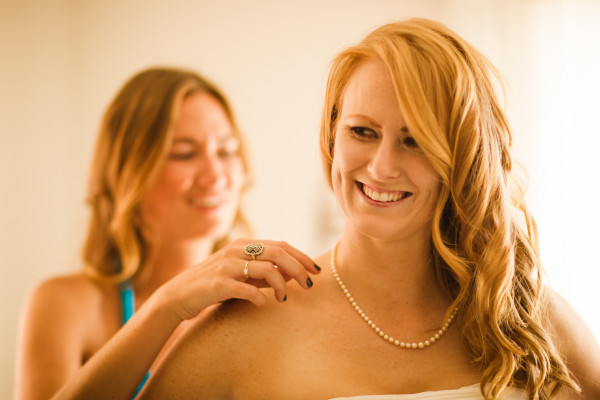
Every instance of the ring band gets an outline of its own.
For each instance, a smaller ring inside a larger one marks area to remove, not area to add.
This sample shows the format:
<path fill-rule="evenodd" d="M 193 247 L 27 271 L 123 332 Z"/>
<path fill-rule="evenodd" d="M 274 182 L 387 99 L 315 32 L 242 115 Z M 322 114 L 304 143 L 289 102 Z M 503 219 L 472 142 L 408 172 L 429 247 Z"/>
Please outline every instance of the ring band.
<path fill-rule="evenodd" d="M 245 266 L 244 264 L 243 274 L 246 279 L 250 278 L 249 277 L 248 270 L 248 265 L 250 261 L 246 261 Z"/>
<path fill-rule="evenodd" d="M 252 259 L 255 260 L 257 255 L 259 255 L 263 252 L 264 246 L 262 243 L 250 243 L 246 245 L 244 250 L 246 254 L 252 256 Z"/>

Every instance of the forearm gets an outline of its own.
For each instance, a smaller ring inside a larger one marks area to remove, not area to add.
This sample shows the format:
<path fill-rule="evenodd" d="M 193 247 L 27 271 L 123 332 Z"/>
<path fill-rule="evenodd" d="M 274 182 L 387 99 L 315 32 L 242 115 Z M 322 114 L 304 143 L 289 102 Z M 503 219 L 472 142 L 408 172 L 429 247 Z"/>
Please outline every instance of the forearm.
<path fill-rule="evenodd" d="M 152 296 L 117 333 L 85 364 L 52 399 L 130 399 L 157 356 L 175 329 L 181 321 L 157 300 L 157 296 Z"/>

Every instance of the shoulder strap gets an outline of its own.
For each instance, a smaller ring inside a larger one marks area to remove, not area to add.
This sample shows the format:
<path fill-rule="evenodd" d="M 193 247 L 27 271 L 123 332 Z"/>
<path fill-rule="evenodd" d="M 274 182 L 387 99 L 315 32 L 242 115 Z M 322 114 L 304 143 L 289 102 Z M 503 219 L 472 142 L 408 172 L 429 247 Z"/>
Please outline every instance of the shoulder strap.
<path fill-rule="evenodd" d="M 135 298 L 133 289 L 128 281 L 121 285 L 121 293 L 122 313 L 122 317 L 123 325 L 132 317 L 135 311 Z"/>

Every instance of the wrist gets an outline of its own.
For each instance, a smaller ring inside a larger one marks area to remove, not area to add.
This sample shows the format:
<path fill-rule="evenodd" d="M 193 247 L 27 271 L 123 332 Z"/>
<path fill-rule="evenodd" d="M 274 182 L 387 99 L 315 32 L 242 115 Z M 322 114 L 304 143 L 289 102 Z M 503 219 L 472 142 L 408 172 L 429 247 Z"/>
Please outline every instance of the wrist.
<path fill-rule="evenodd" d="M 147 311 L 155 318 L 160 319 L 162 323 L 166 324 L 166 326 L 171 326 L 175 327 L 184 320 L 176 303 L 173 299 L 174 298 L 164 286 L 162 286 L 151 295 L 145 303 L 148 307 Z"/>

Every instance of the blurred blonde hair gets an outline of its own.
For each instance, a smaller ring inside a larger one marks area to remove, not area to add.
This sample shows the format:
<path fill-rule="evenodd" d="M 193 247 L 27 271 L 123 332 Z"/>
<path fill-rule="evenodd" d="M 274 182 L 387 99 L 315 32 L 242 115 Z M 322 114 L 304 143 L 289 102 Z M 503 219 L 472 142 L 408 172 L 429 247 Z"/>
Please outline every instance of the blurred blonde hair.
<path fill-rule="evenodd" d="M 92 279 L 107 283 L 118 283 L 150 273 L 149 266 L 151 262 L 153 233 L 144 223 L 140 214 L 140 203 L 154 183 L 166 160 L 173 140 L 173 121 L 185 97 L 198 93 L 208 93 L 222 105 L 240 143 L 240 153 L 247 178 L 249 174 L 249 165 L 243 138 L 238 128 L 231 108 L 226 98 L 216 86 L 195 72 L 176 68 L 151 68 L 140 72 L 125 83 L 107 108 L 100 127 L 90 172 L 87 202 L 91 209 L 91 217 L 83 250 L 84 272 Z M 244 234 L 249 234 L 249 226 L 239 208 L 232 229 Z M 231 232 L 216 242 L 213 251 L 225 245 L 229 241 Z"/>
<path fill-rule="evenodd" d="M 370 60 L 382 61 L 389 71 L 408 129 L 441 178 L 441 190 L 432 224 L 432 247 L 438 279 L 454 301 L 451 310 L 458 305 L 463 324 L 462 335 L 473 362 L 483 371 L 481 389 L 486 398 L 499 399 L 508 386 L 525 388 L 530 399 L 549 399 L 561 386 L 578 387 L 543 326 L 547 299 L 542 280 L 535 222 L 527 210 L 524 199 L 524 185 L 513 166 L 510 152 L 512 133 L 497 94 L 502 88 L 502 81 L 497 71 L 486 58 L 454 32 L 443 25 L 426 19 L 411 19 L 378 27 L 359 44 L 340 53 L 333 61 L 328 80 L 320 136 L 320 144 L 324 167 L 331 187 L 331 172 L 337 120 L 342 108 L 343 93 L 353 74 L 360 65 Z"/>

